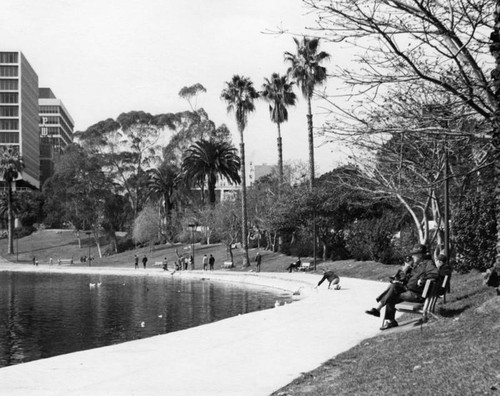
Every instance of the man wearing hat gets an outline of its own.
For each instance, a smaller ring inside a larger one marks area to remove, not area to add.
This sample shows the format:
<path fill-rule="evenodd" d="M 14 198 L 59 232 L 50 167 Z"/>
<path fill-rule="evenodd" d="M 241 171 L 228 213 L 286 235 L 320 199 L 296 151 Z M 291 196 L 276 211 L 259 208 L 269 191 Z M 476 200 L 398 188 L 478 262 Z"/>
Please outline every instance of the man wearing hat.
<path fill-rule="evenodd" d="M 384 330 L 398 326 L 398 324 L 395 319 L 395 305 L 400 302 L 404 301 L 415 302 L 420 302 L 423 300 L 421 296 L 425 283 L 429 279 L 437 279 L 439 274 L 438 269 L 429 256 L 425 245 L 417 244 L 409 254 L 412 256 L 414 262 L 412 272 L 405 285 L 398 283 L 390 284 L 387 290 L 381 298 L 377 307 L 366 311 L 367 314 L 379 317 L 382 307 L 386 306 L 383 325 L 380 330 Z"/>

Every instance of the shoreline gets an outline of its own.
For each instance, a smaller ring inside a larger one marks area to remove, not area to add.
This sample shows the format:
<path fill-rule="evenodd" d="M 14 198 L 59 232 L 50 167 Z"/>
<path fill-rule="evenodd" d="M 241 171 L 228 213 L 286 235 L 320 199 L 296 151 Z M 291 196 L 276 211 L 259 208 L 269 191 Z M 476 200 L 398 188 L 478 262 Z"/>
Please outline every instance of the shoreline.
<path fill-rule="evenodd" d="M 292 293 L 296 293 L 295 296 L 305 296 L 310 295 L 312 290 L 320 278 L 318 274 L 297 273 L 255 272 L 233 272 L 222 270 L 209 271 L 197 270 L 191 270 L 175 271 L 173 274 L 160 268 L 137 269 L 122 267 L 92 267 L 60 265 L 55 264 L 51 265 L 41 265 L 6 263 L 5 261 L 0 263 L 0 272 L 58 273 L 98 275 L 133 276 L 145 276 L 164 277 L 173 276 L 187 279 L 234 283 L 276 289 Z"/>
<path fill-rule="evenodd" d="M 341 278 L 342 290 L 328 290 L 324 284 L 317 290 L 312 289 L 321 277 L 303 273 L 228 272 L 222 271 L 182 271 L 180 277 L 247 284 L 290 291 L 299 290 L 302 298 L 294 303 L 230 318 L 180 331 L 152 337 L 0 368 L 0 389 L 11 396 L 122 395 L 155 396 L 159 394 L 182 395 L 246 396 L 267 395 L 288 384 L 303 373 L 313 370 L 329 359 L 380 333 L 378 320 L 365 314 L 364 310 L 369 302 L 385 288 L 385 283 L 349 278 Z M 12 270 L 30 272 L 113 274 L 152 276 L 164 276 L 163 269 L 136 270 L 132 268 L 86 267 L 54 268 L 22 264 L 0 265 L 0 271 Z"/>

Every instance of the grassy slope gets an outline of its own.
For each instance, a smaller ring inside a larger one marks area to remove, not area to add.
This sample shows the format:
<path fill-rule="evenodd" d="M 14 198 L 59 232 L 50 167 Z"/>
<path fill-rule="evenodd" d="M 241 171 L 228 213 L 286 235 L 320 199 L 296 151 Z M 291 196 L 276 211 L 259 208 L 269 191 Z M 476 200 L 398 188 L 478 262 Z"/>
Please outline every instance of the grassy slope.
<path fill-rule="evenodd" d="M 439 318 L 420 328 L 412 325 L 410 316 L 402 320 L 405 325 L 363 342 L 354 348 L 330 360 L 314 371 L 306 373 L 287 386 L 275 392 L 274 396 L 309 395 L 453 395 L 500 394 L 500 351 L 498 339 L 500 335 L 500 297 L 494 297 L 494 291 L 483 287 L 481 274 L 474 273 L 466 275 L 454 274 L 452 280 L 452 292 L 447 299 L 447 303 L 438 305 Z M 46 230 L 19 240 L 19 262 L 30 263 L 34 254 L 42 264 L 48 262 L 49 257 L 60 258 L 80 257 L 89 254 L 86 235 L 80 249 L 74 233 L 68 231 L 60 232 Z M 357 262 L 350 260 L 318 264 L 318 278 L 322 268 L 333 268 L 339 275 L 376 280 L 385 280 L 396 271 L 394 267 L 372 262 Z M 157 246 L 151 253 L 147 247 L 99 259 L 92 265 L 114 267 L 133 266 L 133 254 L 148 255 L 150 265 L 166 256 L 171 263 L 176 257 L 176 250 L 190 254 L 190 246 Z M 261 250 L 263 256 L 262 271 L 283 271 L 294 258 Z M 225 248 L 220 245 L 203 246 L 195 245 L 196 267 L 200 268 L 202 254 L 213 254 L 216 259 L 216 270 L 228 258 Z M 17 255 L 6 256 L 6 240 L 0 240 L 0 255 L 15 262 Z M 235 249 L 235 263 L 241 263 L 241 253 Z M 95 245 L 91 244 L 92 255 L 97 256 Z M 237 265 L 234 271 L 248 270 Z M 249 253 L 252 260 L 255 254 L 255 249 Z"/>

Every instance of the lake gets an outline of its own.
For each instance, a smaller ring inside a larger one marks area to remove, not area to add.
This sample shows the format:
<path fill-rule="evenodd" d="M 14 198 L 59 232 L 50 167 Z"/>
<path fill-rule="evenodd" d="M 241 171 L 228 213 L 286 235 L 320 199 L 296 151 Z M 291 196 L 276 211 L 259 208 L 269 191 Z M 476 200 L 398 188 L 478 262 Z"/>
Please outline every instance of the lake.
<path fill-rule="evenodd" d="M 277 300 L 281 303 L 292 301 L 290 294 L 267 289 L 200 280 L 183 279 L 175 276 L 143 276 L 83 275 L 50 273 L 0 272 L 0 367 L 7 366 L 68 353 L 85 350 L 177 331 L 242 314 L 274 307 Z"/>

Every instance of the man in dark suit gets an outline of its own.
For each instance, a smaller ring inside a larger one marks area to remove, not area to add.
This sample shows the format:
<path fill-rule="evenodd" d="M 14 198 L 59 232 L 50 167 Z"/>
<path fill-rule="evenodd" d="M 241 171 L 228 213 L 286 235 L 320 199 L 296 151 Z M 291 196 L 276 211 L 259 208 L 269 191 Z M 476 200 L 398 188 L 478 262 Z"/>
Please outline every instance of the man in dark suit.
<path fill-rule="evenodd" d="M 406 284 L 396 283 L 390 284 L 387 290 L 381 298 L 377 307 L 366 311 L 367 314 L 379 317 L 381 308 L 386 306 L 383 325 L 380 330 L 384 330 L 398 326 L 398 324 L 395 319 L 395 305 L 403 301 L 415 302 L 419 302 L 423 301 L 422 294 L 425 283 L 428 279 L 437 279 L 439 275 L 439 271 L 429 255 L 425 245 L 417 244 L 409 254 L 412 256 L 414 262 L 410 277 L 408 279 Z"/>

